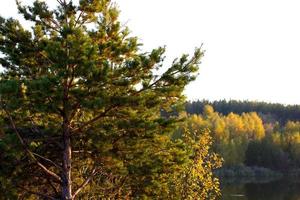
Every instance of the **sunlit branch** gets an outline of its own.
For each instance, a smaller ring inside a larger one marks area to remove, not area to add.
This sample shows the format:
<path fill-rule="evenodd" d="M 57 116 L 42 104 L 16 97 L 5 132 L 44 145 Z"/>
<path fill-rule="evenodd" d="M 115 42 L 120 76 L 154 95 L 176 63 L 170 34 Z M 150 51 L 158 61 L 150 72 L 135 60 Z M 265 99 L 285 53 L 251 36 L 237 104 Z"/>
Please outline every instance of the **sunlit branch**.
<path fill-rule="evenodd" d="M 36 153 L 32 152 L 32 154 L 50 163 L 56 167 L 61 170 L 62 168 L 62 167 L 55 163 L 51 160 Z"/>
<path fill-rule="evenodd" d="M 95 167 L 90 174 L 86 179 L 78 188 L 74 193 L 73 196 L 74 199 L 76 195 L 83 189 L 84 189 L 85 186 L 89 184 L 89 183 L 92 179 L 98 172 Z"/>

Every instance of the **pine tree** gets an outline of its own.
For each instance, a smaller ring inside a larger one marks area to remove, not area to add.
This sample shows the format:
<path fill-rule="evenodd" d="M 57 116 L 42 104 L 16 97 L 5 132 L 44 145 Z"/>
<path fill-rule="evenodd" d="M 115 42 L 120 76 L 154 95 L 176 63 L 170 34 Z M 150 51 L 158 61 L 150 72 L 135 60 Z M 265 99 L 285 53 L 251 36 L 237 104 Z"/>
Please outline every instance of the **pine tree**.
<path fill-rule="evenodd" d="M 48 199 L 64 199 L 69 200 L 79 197 L 91 199 L 108 198 L 156 198 L 168 194 L 168 177 L 176 172 L 189 156 L 186 152 L 183 144 L 170 139 L 177 121 L 175 117 L 161 117 L 160 111 L 172 111 L 184 102 L 182 92 L 185 86 L 194 79 L 203 52 L 197 48 L 193 56 L 184 55 L 176 60 L 162 73 L 157 73 L 162 69 L 165 48 L 158 48 L 148 52 L 141 52 L 139 43 L 136 37 L 131 37 L 127 28 L 118 21 L 119 11 L 110 0 L 80 0 L 78 5 L 71 1 L 57 0 L 57 9 L 51 10 L 44 1 L 36 0 L 32 6 L 25 6 L 18 2 L 18 9 L 25 19 L 33 23 L 32 30 L 26 30 L 18 20 L 0 18 L 0 47 L 1 55 L 0 62 L 3 69 L 0 79 L 0 97 L 1 121 L 3 132 L 0 139 L 0 156 L 1 160 L 0 175 L 1 190 L 9 192 L 19 198 L 29 198 L 35 196 Z"/>

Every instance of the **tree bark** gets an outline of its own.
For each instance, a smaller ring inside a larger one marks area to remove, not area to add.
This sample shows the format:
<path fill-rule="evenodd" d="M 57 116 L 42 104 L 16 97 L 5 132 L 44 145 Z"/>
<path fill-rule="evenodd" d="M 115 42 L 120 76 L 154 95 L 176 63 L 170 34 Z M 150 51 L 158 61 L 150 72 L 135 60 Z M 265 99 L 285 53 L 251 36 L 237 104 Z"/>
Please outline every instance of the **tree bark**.
<path fill-rule="evenodd" d="M 68 95 L 69 89 L 68 78 L 67 78 L 64 83 L 63 100 L 63 114 L 62 112 L 63 122 L 62 126 L 63 134 L 63 142 L 64 146 L 63 153 L 63 162 L 62 183 L 62 199 L 65 200 L 73 200 L 72 191 L 72 178 L 71 174 L 72 170 L 71 166 L 72 162 L 72 149 L 71 142 L 70 121 L 69 115 L 70 111 L 69 100 L 68 99 Z M 67 54 L 69 57 L 69 51 L 67 48 Z M 69 65 L 67 65 L 67 70 L 69 70 Z"/>
<path fill-rule="evenodd" d="M 64 119 L 63 126 L 63 140 L 64 144 L 63 157 L 63 164 L 62 183 L 62 196 L 63 200 L 72 200 L 72 188 L 71 169 L 71 162 L 72 156 L 71 152 L 72 148 L 71 147 L 71 142 L 70 133 L 69 124 L 67 119 Z"/>

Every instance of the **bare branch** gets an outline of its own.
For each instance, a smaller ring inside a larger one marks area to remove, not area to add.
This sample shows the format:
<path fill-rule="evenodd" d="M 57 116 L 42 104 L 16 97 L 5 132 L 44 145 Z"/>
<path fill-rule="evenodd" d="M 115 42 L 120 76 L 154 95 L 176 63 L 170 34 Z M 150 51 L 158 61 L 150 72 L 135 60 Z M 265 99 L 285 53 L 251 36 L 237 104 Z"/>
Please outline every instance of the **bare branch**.
<path fill-rule="evenodd" d="M 75 198 L 76 195 L 83 189 L 84 189 L 85 185 L 86 187 L 94 177 L 95 175 L 99 174 L 105 177 L 109 178 L 109 180 L 111 180 L 115 177 L 111 174 L 106 173 L 108 172 L 102 171 L 104 170 L 100 167 L 94 167 L 91 172 L 90 174 L 85 180 L 78 188 L 74 193 L 72 197 Z"/>
<path fill-rule="evenodd" d="M 61 178 L 55 173 L 50 170 L 37 160 L 34 154 L 28 148 L 25 142 L 21 136 L 21 135 L 18 130 L 10 114 L 7 110 L 3 108 L 8 117 L 14 131 L 22 145 L 25 151 L 34 162 L 47 174 L 55 179 L 59 182 L 61 182 Z"/>
<path fill-rule="evenodd" d="M 50 24 L 49 24 L 45 21 L 41 19 L 39 21 L 42 23 L 44 23 L 42 24 L 49 28 L 54 30 L 55 31 L 59 33 L 61 31 L 57 28 L 59 27 L 55 27 Z"/>
<path fill-rule="evenodd" d="M 79 110 L 80 106 L 80 103 L 78 102 L 73 106 L 73 110 L 72 113 L 71 113 L 69 118 L 70 122 L 71 124 L 73 119 L 79 111 L 80 109 Z"/>
<path fill-rule="evenodd" d="M 55 163 L 51 160 L 36 153 L 32 152 L 32 154 L 50 163 L 56 167 L 61 170 L 62 168 L 62 167 Z"/>
<path fill-rule="evenodd" d="M 79 15 L 75 22 L 74 27 L 76 27 L 83 13 L 83 10 L 82 10 Z M 79 27 L 80 27 L 80 26 L 79 25 Z"/>
<path fill-rule="evenodd" d="M 71 130 L 72 134 L 73 134 L 77 132 L 81 132 L 83 128 L 84 128 L 89 125 L 94 123 L 103 117 L 105 117 L 108 112 L 114 108 L 114 106 L 112 106 L 110 107 L 103 112 L 92 119 L 84 123 L 84 124 L 77 128 L 72 131 Z"/>
<path fill-rule="evenodd" d="M 92 154 L 94 152 L 90 151 L 78 150 L 72 151 L 74 153 L 85 153 Z"/>
<path fill-rule="evenodd" d="M 96 169 L 97 168 L 94 168 L 91 173 L 86 179 L 78 188 L 74 193 L 72 197 L 75 198 L 76 195 L 83 189 L 84 189 L 85 186 L 89 184 L 89 183 L 92 179 L 98 172 Z"/>
<path fill-rule="evenodd" d="M 61 0 L 57 0 L 57 2 L 61 5 L 63 5 L 63 2 Z"/>

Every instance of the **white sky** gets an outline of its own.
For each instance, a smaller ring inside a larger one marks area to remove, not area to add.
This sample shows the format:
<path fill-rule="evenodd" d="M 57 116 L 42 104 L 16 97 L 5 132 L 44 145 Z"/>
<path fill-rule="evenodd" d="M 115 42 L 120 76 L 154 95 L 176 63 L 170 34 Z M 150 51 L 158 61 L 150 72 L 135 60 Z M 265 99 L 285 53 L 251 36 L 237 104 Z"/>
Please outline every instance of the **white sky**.
<path fill-rule="evenodd" d="M 192 53 L 195 47 L 199 47 L 203 43 L 203 49 L 207 51 L 200 67 L 200 73 L 196 81 L 189 85 L 185 92 L 189 99 L 208 99 L 212 100 L 227 99 L 239 99 L 258 100 L 291 104 L 300 104 L 300 95 L 299 91 L 300 81 L 300 1 L 295 0 L 166 0 L 116 0 L 121 10 L 121 21 L 127 24 L 134 35 L 139 37 L 144 46 L 144 50 L 150 50 L 155 47 L 167 45 L 167 63 L 184 53 Z M 12 16 L 16 17 L 15 0 L 1 0 L 0 9 L 0 14 L 5 17 Z M 27 3 L 32 0 L 22 0 Z M 56 0 L 46 0 L 51 3 Z"/>

